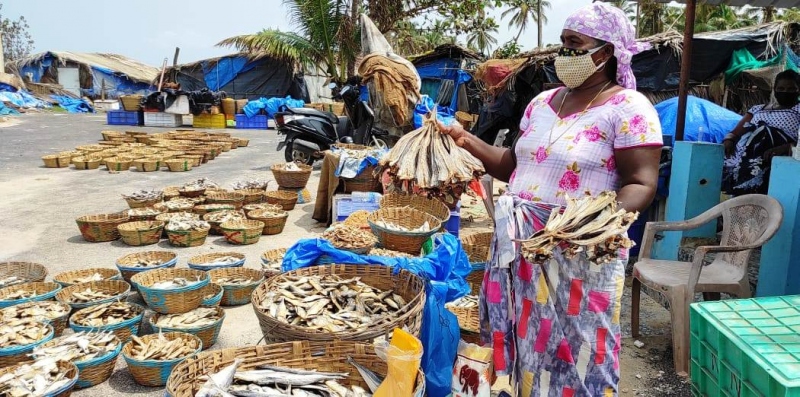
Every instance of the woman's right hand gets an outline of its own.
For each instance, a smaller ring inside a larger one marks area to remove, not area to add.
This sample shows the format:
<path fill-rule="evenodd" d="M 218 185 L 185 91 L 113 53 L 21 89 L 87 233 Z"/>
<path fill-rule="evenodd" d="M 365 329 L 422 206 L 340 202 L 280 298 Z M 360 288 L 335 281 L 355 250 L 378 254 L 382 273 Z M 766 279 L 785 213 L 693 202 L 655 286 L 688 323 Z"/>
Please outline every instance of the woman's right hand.
<path fill-rule="evenodd" d="M 730 139 L 726 137 L 726 138 L 723 142 L 724 152 L 726 157 L 730 158 L 731 157 L 735 154 L 735 150 L 737 142 L 733 139 Z"/>
<path fill-rule="evenodd" d="M 440 122 L 437 122 L 437 126 L 439 131 L 443 134 L 448 135 L 453 138 L 458 146 L 463 147 L 468 143 L 471 134 L 464 129 L 463 127 L 456 123 L 449 126 L 446 126 Z"/>

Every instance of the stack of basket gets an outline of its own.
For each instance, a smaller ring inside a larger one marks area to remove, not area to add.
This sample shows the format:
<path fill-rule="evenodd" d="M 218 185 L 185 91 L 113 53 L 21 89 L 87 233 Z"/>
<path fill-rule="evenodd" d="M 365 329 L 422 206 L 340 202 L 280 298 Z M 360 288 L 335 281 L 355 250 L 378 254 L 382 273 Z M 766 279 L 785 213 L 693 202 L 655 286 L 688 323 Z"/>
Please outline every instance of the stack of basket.
<path fill-rule="evenodd" d="M 379 177 L 375 175 L 376 165 L 368 165 L 353 178 L 341 178 L 343 182 L 343 193 L 362 192 L 375 192 L 379 185 Z M 336 147 L 350 151 L 354 151 L 363 153 L 363 156 L 373 156 L 372 151 L 369 147 L 363 145 L 351 144 L 336 144 Z"/>
<path fill-rule="evenodd" d="M 278 192 L 267 192 L 266 199 L 267 203 L 278 203 L 284 206 L 285 209 L 291 210 L 298 201 L 302 198 L 304 203 L 310 201 L 310 194 L 307 192 L 306 187 L 312 171 L 312 167 L 304 164 L 295 164 L 298 170 L 287 170 L 284 164 L 273 164 L 270 168 L 275 179 L 279 186 Z"/>

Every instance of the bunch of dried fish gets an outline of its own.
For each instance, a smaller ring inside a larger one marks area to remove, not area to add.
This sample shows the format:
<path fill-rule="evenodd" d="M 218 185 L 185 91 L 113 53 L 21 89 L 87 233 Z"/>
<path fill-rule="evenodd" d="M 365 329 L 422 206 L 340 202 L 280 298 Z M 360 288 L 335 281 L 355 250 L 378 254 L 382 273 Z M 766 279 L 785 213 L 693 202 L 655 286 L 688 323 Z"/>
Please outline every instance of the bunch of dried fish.
<path fill-rule="evenodd" d="M 123 266 L 129 268 L 140 268 L 160 266 L 166 262 L 159 259 L 151 259 L 137 258 L 135 262 L 127 263 Z"/>
<path fill-rule="evenodd" d="M 46 324 L 35 319 L 28 318 L 5 321 L 0 325 L 0 349 L 10 348 L 10 347 L 30 345 L 43 339 L 48 335 L 48 328 Z"/>
<path fill-rule="evenodd" d="M 392 290 L 384 291 L 361 282 L 359 277 L 343 279 L 335 275 L 326 276 L 284 277 L 275 285 L 275 289 L 267 293 L 261 302 L 255 302 L 258 308 L 283 323 L 331 332 L 340 332 L 348 330 L 360 330 L 388 316 L 392 316 L 406 305 L 406 301 Z"/>
<path fill-rule="evenodd" d="M 70 279 L 63 281 L 69 284 L 77 284 L 96 281 L 101 281 L 105 279 L 102 274 L 95 272 L 95 273 L 82 277 L 74 277 Z"/>
<path fill-rule="evenodd" d="M 104 326 L 119 323 L 134 318 L 140 314 L 136 308 L 129 303 L 125 302 L 109 302 L 76 312 L 70 319 L 70 321 L 80 326 L 93 327 Z"/>
<path fill-rule="evenodd" d="M 152 207 L 144 207 L 140 208 L 137 208 L 128 210 L 128 215 L 131 216 L 147 216 L 158 215 L 162 213 L 162 212 Z"/>
<path fill-rule="evenodd" d="M 199 179 L 186 183 L 178 190 L 189 191 L 197 191 L 206 189 L 211 188 L 219 188 L 219 185 L 210 180 L 206 178 L 199 178 Z"/>
<path fill-rule="evenodd" d="M 374 246 L 378 239 L 372 233 L 359 229 L 340 224 L 334 226 L 322 234 L 322 238 L 327 240 L 335 247 L 341 249 L 361 249 Z"/>
<path fill-rule="evenodd" d="M 67 298 L 68 303 L 87 303 L 99 300 L 107 299 L 115 296 L 114 294 L 107 292 L 99 290 L 95 290 L 90 287 L 85 287 L 87 288 L 72 292 Z"/>
<path fill-rule="evenodd" d="M 403 136 L 389 152 L 381 158 L 376 174 L 381 175 L 387 168 L 397 190 L 411 192 L 417 188 L 426 191 L 429 195 L 436 196 L 455 190 L 463 191 L 469 182 L 485 173 L 485 169 L 481 161 L 464 149 L 457 146 L 453 138 L 438 131 L 437 123 L 434 110 L 430 116 L 425 117 L 422 127 Z"/>
<path fill-rule="evenodd" d="M 251 204 L 247 204 L 242 207 L 247 212 L 258 210 L 268 210 L 273 212 L 282 214 L 283 210 L 281 205 L 265 203 L 255 203 Z"/>
<path fill-rule="evenodd" d="M 102 333 L 94 332 L 80 332 L 73 334 L 63 336 L 36 347 L 31 354 L 34 359 L 53 358 L 51 359 L 75 362 L 86 361 L 101 357 L 114 350 L 119 346 L 119 341 L 111 331 Z"/>
<path fill-rule="evenodd" d="M 2 300 L 11 300 L 26 299 L 31 298 L 37 295 L 37 292 L 33 290 L 28 290 L 20 289 L 6 295 Z"/>
<path fill-rule="evenodd" d="M 401 252 L 380 248 L 374 248 L 369 251 L 369 255 L 373 256 L 377 256 L 393 258 L 413 258 L 413 256 L 409 254 Z"/>
<path fill-rule="evenodd" d="M 167 213 L 158 215 L 157 219 L 168 222 L 173 220 L 184 221 L 199 220 L 199 215 L 194 213 L 188 212 L 174 212 L 172 213 Z"/>
<path fill-rule="evenodd" d="M 384 219 L 378 219 L 375 224 L 389 230 L 405 232 L 428 232 L 432 229 L 430 225 L 426 220 L 422 225 L 417 228 L 412 229 L 396 224 L 392 222 L 385 221 Z"/>
<path fill-rule="evenodd" d="M 58 362 L 53 359 L 47 358 L 28 364 L 23 364 L 19 366 L 12 372 L 0 376 L 0 396 L 6 397 L 40 397 L 51 396 L 70 383 L 73 379 L 66 378 L 66 374 L 59 369 Z"/>
<path fill-rule="evenodd" d="M 247 285 L 252 284 L 255 280 L 251 278 L 238 276 L 233 276 L 231 277 L 221 277 L 215 280 L 215 283 L 220 285 L 227 286 Z"/>
<path fill-rule="evenodd" d="M 2 288 L 14 285 L 22 284 L 28 282 L 29 282 L 29 280 L 25 278 L 16 276 L 9 276 L 0 280 L 0 288 Z"/>
<path fill-rule="evenodd" d="M 132 344 L 130 355 L 133 359 L 141 361 L 145 360 L 164 361 L 175 360 L 193 354 L 200 347 L 193 343 L 187 346 L 187 341 L 178 338 L 171 340 L 164 338 L 160 332 L 158 338 L 151 338 L 146 342 L 135 335 L 132 335 Z"/>
<path fill-rule="evenodd" d="M 220 317 L 216 308 L 201 307 L 191 311 L 180 314 L 160 315 L 154 325 L 157 327 L 174 328 L 197 328 L 213 324 L 218 321 Z"/>
<path fill-rule="evenodd" d="M 545 227 L 527 240 L 522 241 L 522 252 L 525 258 L 532 262 L 541 263 L 550 258 L 554 249 L 558 246 L 565 246 L 565 254 L 570 258 L 584 251 L 589 261 L 600 264 L 607 263 L 615 259 L 620 248 L 629 248 L 633 246 L 633 242 L 623 235 L 638 216 L 638 213 L 632 213 L 619 208 L 615 192 L 604 192 L 594 197 L 589 196 L 579 199 L 567 197 L 567 203 L 562 212 L 557 208 L 553 210 Z"/>
<path fill-rule="evenodd" d="M 251 180 L 247 180 L 237 181 L 232 184 L 232 189 L 236 190 L 249 189 L 266 189 L 269 183 L 269 181 L 258 179 L 253 179 Z"/>
<path fill-rule="evenodd" d="M 176 210 L 184 208 L 190 208 L 196 205 L 194 201 L 186 198 L 177 198 L 167 201 L 163 205 L 170 210 Z"/>
<path fill-rule="evenodd" d="M 175 278 L 171 280 L 161 281 L 157 282 L 148 287 L 151 289 L 160 289 L 164 290 L 181 288 L 187 286 L 193 285 L 201 281 L 200 280 L 190 281 L 184 278 Z"/>
<path fill-rule="evenodd" d="M 275 168 L 285 171 L 291 171 L 289 172 L 297 171 L 301 171 L 301 169 L 296 163 L 292 162 L 287 163 L 275 165 Z"/>
<path fill-rule="evenodd" d="M 163 191 L 153 190 L 140 190 L 128 195 L 123 195 L 124 199 L 129 199 L 137 201 L 145 201 L 158 200 L 162 199 L 163 195 Z"/>
<path fill-rule="evenodd" d="M 357 210 L 348 216 L 343 223 L 344 225 L 357 228 L 360 228 L 365 226 L 368 227 L 368 223 L 367 219 L 371 212 L 364 210 Z"/>
<path fill-rule="evenodd" d="M 200 220 L 190 219 L 176 219 L 172 218 L 169 222 L 166 227 L 167 230 L 172 231 L 186 231 L 193 230 L 197 231 L 209 229 L 210 225 L 208 222 Z"/>
<path fill-rule="evenodd" d="M 0 312 L 0 320 L 5 321 L 28 319 L 40 320 L 41 319 L 50 320 L 62 317 L 69 313 L 69 308 L 63 304 L 55 301 L 34 301 L 4 308 Z"/>
<path fill-rule="evenodd" d="M 478 296 L 474 295 L 467 295 L 446 304 L 445 307 L 469 308 L 473 308 L 478 306 Z"/>
<path fill-rule="evenodd" d="M 223 210 L 225 211 L 218 211 L 212 212 L 204 216 L 204 220 L 212 222 L 221 223 L 232 220 L 242 220 L 247 218 L 241 212 L 237 211 Z"/>
<path fill-rule="evenodd" d="M 234 256 L 223 256 L 221 257 L 217 257 L 212 259 L 211 261 L 194 264 L 194 265 L 203 266 L 214 267 L 230 265 L 237 263 L 242 261 L 242 258 Z"/>

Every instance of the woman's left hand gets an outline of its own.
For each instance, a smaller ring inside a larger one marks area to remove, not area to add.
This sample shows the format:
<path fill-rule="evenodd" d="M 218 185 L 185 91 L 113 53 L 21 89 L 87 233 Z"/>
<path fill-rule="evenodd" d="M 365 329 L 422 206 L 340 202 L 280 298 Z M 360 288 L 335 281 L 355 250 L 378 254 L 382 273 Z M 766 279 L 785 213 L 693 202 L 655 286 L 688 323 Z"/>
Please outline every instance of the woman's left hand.
<path fill-rule="evenodd" d="M 791 147 L 790 143 L 785 145 L 779 146 L 768 150 L 764 152 L 763 157 L 764 161 L 768 164 L 770 164 L 773 157 L 778 156 L 786 156 L 791 155 Z"/>

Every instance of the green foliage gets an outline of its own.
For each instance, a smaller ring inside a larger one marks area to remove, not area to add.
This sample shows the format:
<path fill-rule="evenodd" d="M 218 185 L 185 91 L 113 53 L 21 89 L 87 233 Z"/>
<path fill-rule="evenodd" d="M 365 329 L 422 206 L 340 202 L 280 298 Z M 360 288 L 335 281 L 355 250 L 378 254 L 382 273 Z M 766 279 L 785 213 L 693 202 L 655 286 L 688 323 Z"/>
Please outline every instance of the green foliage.
<path fill-rule="evenodd" d="M 521 48 L 515 40 L 512 40 L 505 43 L 500 47 L 493 53 L 492 58 L 497 59 L 510 59 L 516 56 L 521 53 Z"/>
<path fill-rule="evenodd" d="M 3 51 L 3 55 L 6 61 L 11 61 L 22 58 L 28 55 L 33 51 L 34 45 L 34 41 L 29 31 L 29 26 L 26 19 L 22 16 L 15 20 L 5 17 L 2 13 L 2 4 L 0 4 L 0 32 L 2 32 Z"/>

